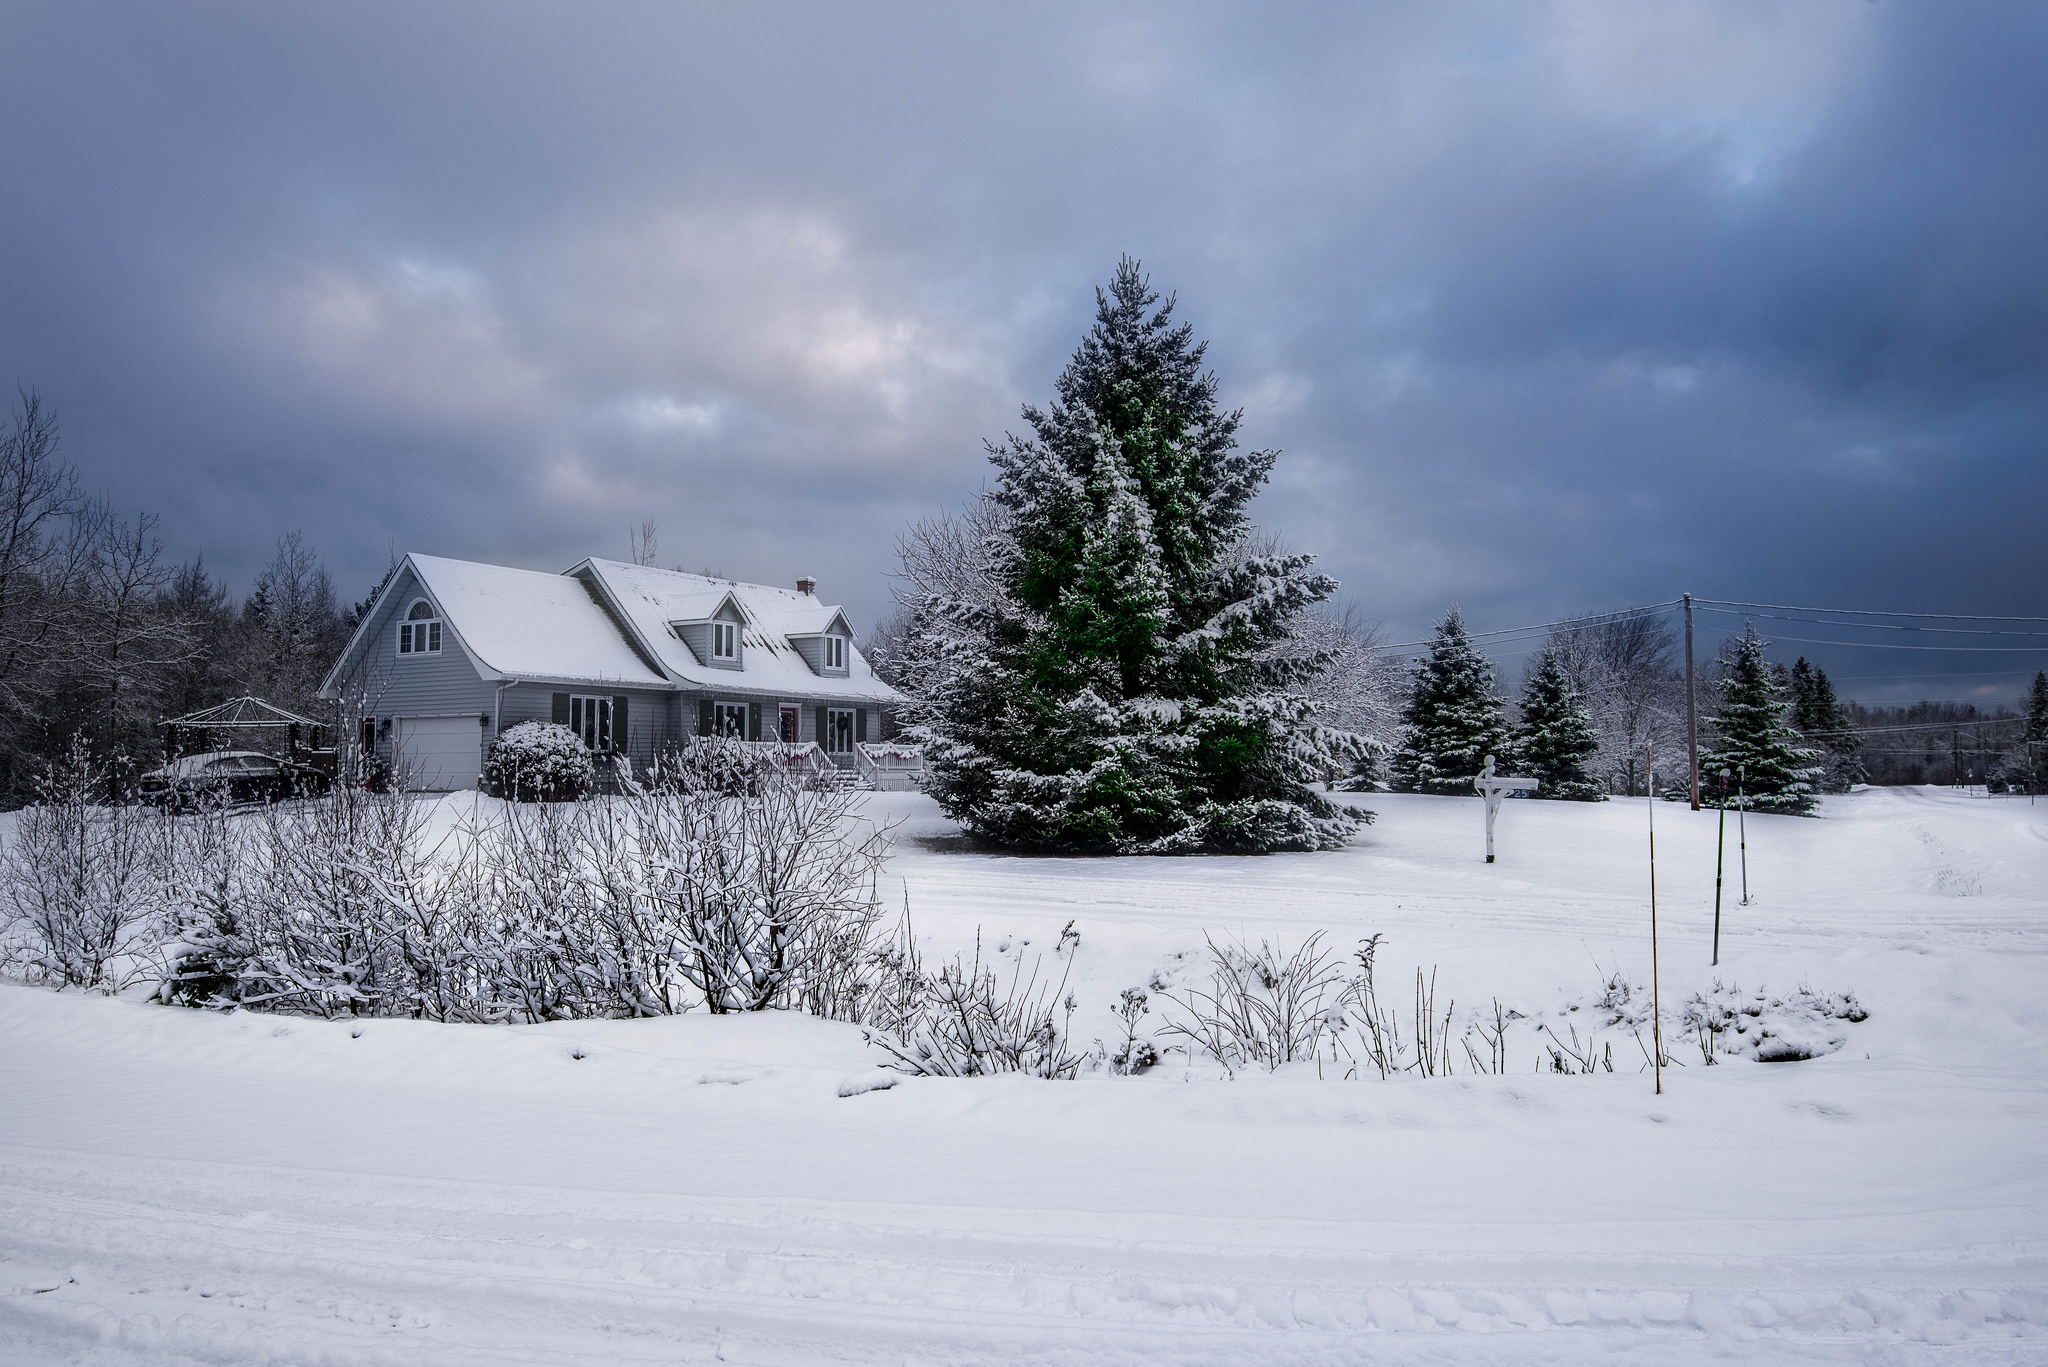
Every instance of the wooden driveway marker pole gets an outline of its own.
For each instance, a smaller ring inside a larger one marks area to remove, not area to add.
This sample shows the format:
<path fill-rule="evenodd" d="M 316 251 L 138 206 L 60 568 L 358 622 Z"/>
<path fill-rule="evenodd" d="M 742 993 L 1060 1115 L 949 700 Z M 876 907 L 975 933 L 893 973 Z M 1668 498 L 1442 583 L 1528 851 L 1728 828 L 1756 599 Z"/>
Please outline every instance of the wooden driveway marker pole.
<path fill-rule="evenodd" d="M 1654 864 L 1654 814 L 1655 806 L 1653 745 L 1646 743 L 1646 769 L 1649 775 L 1649 790 L 1650 922 L 1652 947 L 1653 989 L 1653 1039 L 1656 1094 L 1661 1095 L 1661 1007 L 1657 944 L 1656 894 Z"/>

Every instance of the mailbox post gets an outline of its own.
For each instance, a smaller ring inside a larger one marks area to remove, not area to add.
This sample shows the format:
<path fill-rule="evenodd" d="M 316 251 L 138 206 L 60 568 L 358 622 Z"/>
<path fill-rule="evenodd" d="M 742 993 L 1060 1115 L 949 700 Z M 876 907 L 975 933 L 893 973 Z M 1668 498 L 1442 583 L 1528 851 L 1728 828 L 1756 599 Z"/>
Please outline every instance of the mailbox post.
<path fill-rule="evenodd" d="M 1486 863 L 1495 863 L 1494 840 L 1494 827 L 1496 815 L 1503 796 L 1510 792 L 1532 792 L 1540 786 L 1536 778 L 1500 776 L 1495 774 L 1495 756 L 1488 754 L 1481 772 L 1475 779 L 1475 787 L 1482 797 L 1485 809 Z"/>

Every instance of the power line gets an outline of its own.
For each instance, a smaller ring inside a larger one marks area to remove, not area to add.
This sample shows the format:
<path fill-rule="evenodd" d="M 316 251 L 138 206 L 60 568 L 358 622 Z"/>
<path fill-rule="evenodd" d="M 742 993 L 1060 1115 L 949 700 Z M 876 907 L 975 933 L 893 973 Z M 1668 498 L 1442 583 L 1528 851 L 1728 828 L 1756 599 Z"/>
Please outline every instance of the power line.
<path fill-rule="evenodd" d="M 1847 629 L 1999 636 L 2021 636 L 2031 638 L 2048 638 L 2048 633 L 2001 631 L 1976 628 L 1955 628 L 1925 627 L 1887 623 L 1863 623 L 1807 617 L 1794 617 L 1766 612 L 1744 612 L 1736 609 L 1717 607 L 1702 607 L 1700 610 L 1734 616 L 1755 617 L 1837 627 Z"/>
<path fill-rule="evenodd" d="M 1793 612 L 1821 613 L 1842 616 L 1872 616 L 1914 618 L 1934 620 L 2010 621 L 2048 624 L 2048 617 L 1921 613 L 1880 610 L 1838 609 L 1769 604 L 1747 603 L 1729 600 L 1711 600 L 1695 597 L 1694 605 L 1711 604 L 1726 607 Z"/>
<path fill-rule="evenodd" d="M 2015 724 L 2023 722 L 2024 718 L 2015 716 L 2000 718 L 1981 718 L 1922 723 L 1866 727 L 1852 727 L 1799 733 L 1804 737 L 1846 735 L 1857 735 L 1926 730 L 1959 730 L 1963 728 Z"/>
<path fill-rule="evenodd" d="M 1817 638 L 1805 638 L 1793 636 L 1779 636 L 1774 634 L 1770 639 L 1774 641 L 1789 641 L 1812 644 L 1826 644 L 1855 649 L 1926 651 L 1948 653 L 2048 653 L 2048 645 L 2018 647 L 1925 646 L 1877 642 L 1856 642 Z"/>
<path fill-rule="evenodd" d="M 1481 632 L 1467 632 L 1468 639 L 1475 640 L 1506 637 L 1525 638 L 1533 633 L 1546 632 L 1557 627 L 1630 619 L 1680 607 L 1680 599 L 1668 602 L 1596 614 L 1567 618 L 1556 621 Z M 1429 648 L 1435 644 L 1434 639 L 1380 647 L 1384 654 L 1419 648 Z"/>
<path fill-rule="evenodd" d="M 1908 673 L 1855 676 L 1831 675 L 1831 680 L 1838 682 L 1879 680 L 1909 680 L 1929 678 L 1962 678 L 1975 677 L 1996 678 L 2017 677 L 2025 672 L 2023 668 L 2017 670 L 1967 671 L 1929 671 L 1918 673 Z"/>

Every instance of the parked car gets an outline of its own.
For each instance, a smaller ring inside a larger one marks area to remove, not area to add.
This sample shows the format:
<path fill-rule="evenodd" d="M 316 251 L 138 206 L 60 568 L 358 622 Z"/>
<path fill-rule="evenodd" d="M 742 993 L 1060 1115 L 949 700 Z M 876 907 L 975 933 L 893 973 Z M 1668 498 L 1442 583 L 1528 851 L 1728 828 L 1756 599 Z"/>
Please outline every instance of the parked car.
<path fill-rule="evenodd" d="M 188 809 L 210 800 L 232 804 L 282 800 L 320 794 L 331 785 L 331 777 L 312 766 L 285 761 L 258 752 L 214 751 L 183 757 L 142 776 L 140 787 L 142 798 L 178 809 Z"/>

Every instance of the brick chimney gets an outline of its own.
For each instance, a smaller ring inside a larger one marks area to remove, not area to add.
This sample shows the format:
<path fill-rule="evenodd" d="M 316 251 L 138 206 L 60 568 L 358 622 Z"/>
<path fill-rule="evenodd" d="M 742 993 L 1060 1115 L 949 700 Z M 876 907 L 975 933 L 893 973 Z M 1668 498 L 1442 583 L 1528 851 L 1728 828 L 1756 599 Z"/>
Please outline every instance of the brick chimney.
<path fill-rule="evenodd" d="M 796 587 L 798 591 L 806 595 L 814 594 L 817 582 L 813 577 L 807 575 L 798 577 L 796 581 Z"/>

